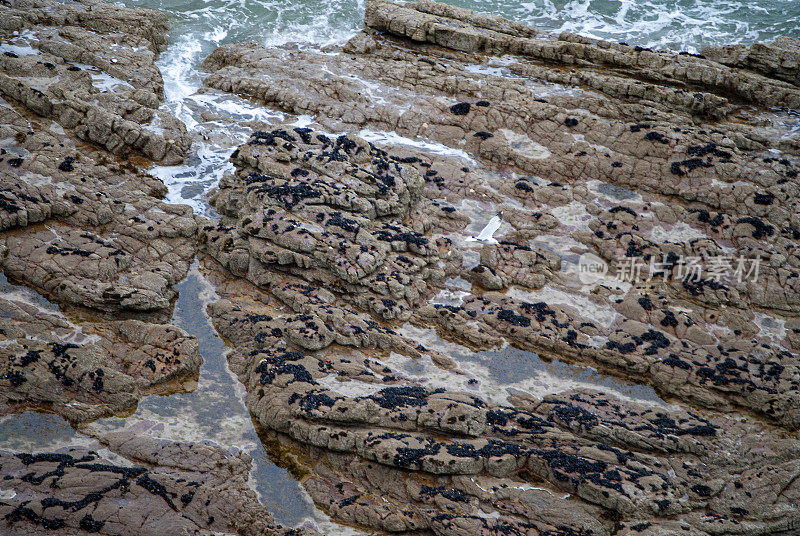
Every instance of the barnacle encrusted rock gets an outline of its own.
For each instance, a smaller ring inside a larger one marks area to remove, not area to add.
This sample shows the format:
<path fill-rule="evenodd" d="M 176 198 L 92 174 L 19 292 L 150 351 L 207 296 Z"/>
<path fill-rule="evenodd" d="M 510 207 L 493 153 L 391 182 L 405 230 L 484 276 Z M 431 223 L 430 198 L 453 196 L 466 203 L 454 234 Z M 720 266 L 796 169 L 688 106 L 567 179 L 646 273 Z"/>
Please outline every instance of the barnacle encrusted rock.
<path fill-rule="evenodd" d="M 404 221 L 420 199 L 424 182 L 415 168 L 402 165 L 381 149 L 356 137 L 344 135 L 332 138 L 307 127 L 256 133 L 234 153 L 237 173 L 222 179 L 212 203 L 224 215 L 219 223 L 202 228 L 201 239 L 208 251 L 234 274 L 266 287 L 279 282 L 281 272 L 294 275 L 319 288 L 344 296 L 349 301 L 386 319 L 408 319 L 412 307 L 431 293 L 432 287 L 443 280 L 445 274 L 439 264 L 449 243 L 423 236 L 424 226 L 409 226 Z M 305 343 L 325 347 L 325 336 L 320 334 L 318 343 Z"/>
<path fill-rule="evenodd" d="M 3 387 L 0 396 L 0 414 L 31 408 L 56 412 L 75 424 L 131 410 L 145 393 L 173 391 L 179 382 L 197 374 L 202 361 L 199 354 L 197 340 L 179 328 L 168 324 L 157 324 L 135 320 L 72 323 L 53 305 L 46 306 L 11 293 L 8 299 L 0 297 L 0 383 Z"/>
<path fill-rule="evenodd" d="M 405 4 L 367 0 L 364 29 L 334 53 L 236 43 L 221 46 L 204 61 L 206 91 L 233 92 L 291 114 L 312 116 L 315 123 L 262 126 L 230 157 L 235 170 L 224 177 L 210 201 L 220 218 L 202 222 L 186 207 L 165 204 L 163 183 L 142 173 L 136 155 L 173 164 L 190 145 L 182 124 L 158 108 L 164 85 L 153 61 L 164 48 L 164 16 L 97 3 L 32 0 L 3 5 L 0 28 L 23 33 L 4 37 L 0 55 L 0 262 L 3 273 L 52 299 L 4 283 L 0 307 L 0 413 L 32 408 L 57 412 L 76 424 L 130 409 L 145 394 L 173 389 L 198 372 L 197 340 L 165 320 L 198 246 L 205 254 L 200 267 L 219 297 L 207 309 L 217 331 L 231 347 L 227 362 L 247 390 L 246 403 L 269 448 L 283 450 L 314 502 L 336 519 L 394 533 L 457 536 L 762 535 L 791 532 L 799 525 L 800 331 L 800 211 L 797 161 L 800 141 L 787 110 L 800 108 L 797 40 L 781 37 L 769 45 L 710 47 L 702 55 L 652 50 L 564 33 L 553 36 L 505 19 L 425 0 Z M 275 526 L 246 485 L 248 459 L 212 446 L 97 433 L 102 442 L 133 465 L 82 449 L 49 453 L 0 453 L 0 516 L 17 533 L 187 533 L 293 534 Z M 570 367 L 576 377 L 551 384 L 550 368 Z M 478 239 L 489 220 L 501 222 L 491 239 Z M 638 387 L 600 373 L 656 388 L 638 400 Z M 628 386 L 606 388 L 594 376 Z"/>
<path fill-rule="evenodd" d="M 189 534 L 204 535 L 235 533 L 249 536 L 309 534 L 285 529 L 274 523 L 271 516 L 258 501 L 255 493 L 248 485 L 251 460 L 244 452 L 232 452 L 210 443 L 166 441 L 126 430 L 121 432 L 103 434 L 100 439 L 106 448 L 102 453 L 83 447 L 71 447 L 49 452 L 14 452 L 0 449 L 0 464 L 5 476 L 0 482 L 0 517 L 8 534 L 135 535 Z"/>
<path fill-rule="evenodd" d="M 341 325 L 329 325 L 330 342 L 323 347 L 296 342 L 298 332 L 316 342 L 325 328 L 309 314 L 299 318 L 280 301 L 251 287 L 241 287 L 209 308 L 219 333 L 235 348 L 229 356 L 232 368 L 248 388 L 247 404 L 260 425 L 284 434 L 276 438 L 297 453 L 309 476 L 303 483 L 317 503 L 341 519 L 393 531 L 429 530 L 439 534 L 513 533 L 612 534 L 613 525 L 608 516 L 634 525 L 669 516 L 702 533 L 715 533 L 745 524 L 752 533 L 765 534 L 784 529 L 797 522 L 791 503 L 799 492 L 794 482 L 800 468 L 793 458 L 800 444 L 793 438 L 757 423 L 738 422 L 721 414 L 710 418 L 686 410 L 633 403 L 592 391 L 572 391 L 540 398 L 514 396 L 503 406 L 456 388 L 428 388 L 361 342 L 341 337 Z M 382 346 L 414 358 L 402 335 L 386 332 Z M 333 302 L 325 304 L 329 311 L 337 307 Z"/>
<path fill-rule="evenodd" d="M 770 110 L 748 118 L 737 113 L 736 103 L 765 107 L 796 102 L 800 89 L 765 69 L 745 70 L 695 55 L 670 53 L 593 40 L 569 34 L 546 36 L 507 21 L 428 1 L 403 4 L 375 0 L 368 2 L 364 30 L 337 55 L 259 47 L 253 43 L 222 45 L 204 63 L 209 87 L 246 94 L 292 112 L 312 114 L 330 130 L 362 128 L 392 131 L 411 138 L 419 135 L 485 159 L 456 167 L 451 163 L 465 158 L 403 149 L 393 155 L 395 166 L 418 169 L 425 180 L 425 202 L 406 219 L 429 245 L 438 240 L 447 275 L 457 275 L 491 292 L 513 287 L 510 294 L 466 295 L 460 303 L 437 303 L 420 308 L 402 301 L 402 308 L 415 307 L 420 320 L 437 323 L 454 337 L 482 347 L 502 339 L 547 355 L 602 365 L 618 375 L 646 378 L 667 395 L 718 409 L 742 407 L 792 428 L 798 427 L 799 379 L 795 349 L 781 331 L 768 329 L 762 320 L 779 327 L 797 311 L 800 270 L 796 248 L 798 233 L 797 136 L 773 122 Z M 216 205 L 245 220 L 228 236 L 223 264 L 259 283 L 272 278 L 251 273 L 265 259 L 308 280 L 319 271 L 319 251 L 310 256 L 311 240 L 298 241 L 291 253 L 276 253 L 293 235 L 283 233 L 283 224 L 303 233 L 294 223 L 270 222 L 273 234 L 266 249 L 259 235 L 240 247 L 237 236 L 254 235 L 270 217 L 281 217 L 280 206 L 259 223 L 226 199 L 232 183 L 223 183 Z M 259 148 L 256 138 L 238 152 L 237 188 L 250 179 L 249 191 L 281 194 L 287 170 L 302 158 L 320 159 L 295 148 L 302 134 L 286 131 L 295 141 L 276 139 L 272 150 Z M 586 298 L 571 272 L 580 253 L 595 253 L 610 263 L 641 262 L 641 285 L 600 285 Z M 463 214 L 485 206 L 503 205 L 509 227 L 500 243 L 477 250 L 459 241 L 458 223 L 443 210 Z M 392 319 L 376 300 L 351 293 L 353 280 L 369 273 L 340 241 L 335 265 L 325 267 L 350 286 L 326 286 L 358 305 Z M 287 198 L 299 206 L 320 203 L 313 185 Z M 254 172 L 278 166 L 284 174 L 256 185 Z M 773 48 L 775 62 L 791 66 L 789 43 Z M 706 270 L 704 277 L 684 278 L 687 257 Z M 646 315 L 623 305 L 644 303 L 665 312 Z M 299 170 L 290 186 L 312 184 Z M 269 193 L 247 197 L 269 207 Z M 673 307 L 691 307 L 684 321 Z M 553 291 L 569 298 L 549 304 Z M 416 282 L 402 281 L 404 288 L 420 289 Z M 404 293 L 389 286 L 392 301 Z M 333 156 L 343 140 L 326 149 Z M 387 137 L 383 148 L 399 143 Z M 365 251 L 368 267 L 375 256 Z M 453 267 L 463 258 L 461 273 Z"/>
<path fill-rule="evenodd" d="M 223 180 L 212 202 L 223 218 L 202 231 L 203 246 L 212 258 L 204 266 L 222 298 L 208 308 L 217 330 L 233 346 L 228 361 L 248 390 L 247 407 L 275 441 L 290 449 L 313 499 L 336 518 L 390 531 L 444 534 L 627 534 L 771 534 L 795 527 L 797 429 L 800 424 L 798 298 L 798 139 L 789 117 L 774 108 L 800 104 L 793 40 L 781 39 L 769 46 L 720 48 L 703 55 L 657 51 L 568 34 L 550 35 L 503 19 L 425 0 L 403 4 L 369 0 L 363 30 L 335 54 L 261 47 L 253 43 L 222 45 L 204 61 L 209 89 L 238 93 L 288 112 L 311 115 L 325 130 L 285 127 L 257 133 L 232 157 L 237 170 Z M 673 403 L 633 401 L 586 388 L 552 393 L 533 381 L 493 390 L 464 353 L 509 345 L 537 356 L 593 367 L 653 387 Z M 502 223 L 491 242 L 469 241 L 501 210 Z M 586 257 L 609 266 L 587 279 L 579 270 Z M 413 335 L 435 327 L 431 346 Z M 639 264 L 637 277 L 625 278 L 624 264 Z M 703 277 L 685 277 L 688 265 L 700 266 Z"/>
<path fill-rule="evenodd" d="M 42 119 L 43 125 L 27 119 L 6 103 L 0 104 L 0 134 L 4 140 L 0 153 L 0 268 L 9 276 L 22 281 L 63 302 L 108 311 L 165 311 L 176 294 L 173 286 L 185 276 L 195 251 L 196 221 L 189 206 L 167 205 L 159 199 L 165 192 L 163 183 L 125 163 L 117 162 L 106 153 L 78 146 L 75 139 L 54 123 Z"/>
<path fill-rule="evenodd" d="M 196 378 L 201 362 L 196 338 L 167 322 L 176 293 L 174 285 L 185 277 L 195 254 L 197 223 L 190 207 L 163 203 L 164 183 L 140 170 L 147 161 L 116 158 L 130 149 L 166 162 L 181 160 L 188 143 L 182 123 L 157 111 L 162 88 L 161 76 L 153 61 L 165 45 L 165 16 L 146 10 L 131 10 L 97 2 L 57 2 L 37 1 L 8 3 L 0 8 L 1 26 L 9 32 L 0 39 L 0 221 L 0 268 L 2 276 L 0 303 L 0 414 L 31 408 L 58 413 L 75 424 L 132 410 L 145 393 L 178 391 L 183 383 Z M 161 134 L 149 129 L 159 117 Z M 165 135 L 179 140 L 168 144 Z"/>
<path fill-rule="evenodd" d="M 191 143 L 184 125 L 168 113 L 158 109 L 163 92 L 163 80 L 154 62 L 166 46 L 167 20 L 163 13 L 142 9 L 129 9 L 96 1 L 64 2 L 49 0 L 19 0 L 0 6 L 0 28 L 7 33 L 16 32 L 18 36 L 6 35 L 0 56 L 0 92 L 33 113 L 53 120 L 73 131 L 81 139 L 101 146 L 115 154 L 140 153 L 151 159 L 172 163 L 181 162 Z"/>

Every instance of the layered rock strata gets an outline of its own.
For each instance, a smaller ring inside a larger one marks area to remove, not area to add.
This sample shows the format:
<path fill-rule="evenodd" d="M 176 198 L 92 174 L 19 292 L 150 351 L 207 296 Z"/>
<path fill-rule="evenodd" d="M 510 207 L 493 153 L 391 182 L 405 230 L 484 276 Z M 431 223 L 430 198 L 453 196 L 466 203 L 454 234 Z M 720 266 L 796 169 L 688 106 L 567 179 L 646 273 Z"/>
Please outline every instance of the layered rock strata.
<path fill-rule="evenodd" d="M 210 535 L 214 534 L 277 535 L 300 534 L 275 525 L 270 515 L 258 501 L 255 493 L 248 485 L 251 458 L 242 452 L 231 452 L 212 444 L 160 440 L 134 430 L 102 434 L 102 450 L 92 450 L 87 447 L 71 447 L 49 452 L 26 453 L 0 450 L 0 463 L 5 476 L 0 485 L 3 498 L 0 502 L 0 515 L 11 534 L 57 534 L 146 535 L 175 534 Z"/>
<path fill-rule="evenodd" d="M 234 347 L 228 361 L 248 389 L 247 406 L 297 467 L 312 498 L 338 518 L 392 532 L 447 534 L 768 534 L 792 531 L 798 396 L 797 277 L 798 136 L 775 106 L 796 106 L 800 93 L 793 71 L 792 41 L 780 40 L 768 47 L 710 50 L 706 56 L 650 50 L 568 34 L 548 35 L 510 21 L 428 1 L 399 4 L 375 0 L 367 3 L 364 29 L 335 54 L 234 44 L 219 47 L 204 63 L 208 88 L 240 94 L 291 113 L 311 115 L 325 129 L 285 126 L 255 133 L 232 157 L 237 171 L 223 180 L 212 202 L 223 217 L 200 234 L 221 299 L 208 308 L 219 332 Z M 673 405 L 633 400 L 585 388 L 550 394 L 539 386 L 495 391 L 463 355 L 508 344 L 544 357 L 584 365 L 652 386 Z M 588 282 L 579 277 L 579 256 L 588 254 L 611 265 L 610 273 Z M 468 241 L 500 210 L 503 220 L 491 243 Z M 420 327 L 435 327 L 440 337 L 429 344 L 412 336 Z M 635 282 L 624 278 L 624 264 L 640 264 Z M 685 277 L 690 260 L 704 276 Z"/>
<path fill-rule="evenodd" d="M 56 121 L 65 128 L 70 129 L 81 139 L 101 146 L 115 154 L 140 153 L 151 159 L 174 163 L 181 161 L 191 142 L 183 124 L 168 113 L 159 110 L 159 100 L 163 95 L 163 80 L 154 62 L 166 46 L 167 19 L 163 13 L 142 9 L 127 9 L 92 0 L 84 2 L 60 2 L 49 0 L 23 0 L 6 3 L 0 10 L 2 31 L 14 34 L 6 38 L 0 58 L 0 91 L 35 114 Z"/>
<path fill-rule="evenodd" d="M 3 292 L 0 298 L 0 414 L 31 408 L 58 413 L 74 424 L 133 410 L 144 394 L 180 390 L 197 375 L 202 361 L 195 338 L 168 322 L 177 283 L 185 277 L 195 254 L 197 223 L 190 207 L 164 203 L 165 185 L 142 170 L 149 163 L 142 156 L 166 162 L 180 161 L 190 143 L 183 124 L 158 109 L 164 86 L 154 60 L 165 47 L 166 18 L 149 10 L 131 10 L 98 2 L 72 3 L 34 1 L 8 3 L 0 8 L 5 35 L 0 46 L 0 269 L 3 273 Z"/>
<path fill-rule="evenodd" d="M 164 84 L 153 62 L 165 46 L 163 15 L 92 2 L 68 3 L 34 0 L 1 6 L 6 37 L 0 54 L 0 267 L 5 275 L 49 297 L 6 283 L 0 303 L 0 413 L 32 408 L 58 412 L 76 425 L 131 409 L 147 393 L 180 389 L 201 365 L 196 339 L 165 321 L 198 246 L 206 256 L 201 266 L 220 298 L 207 308 L 220 335 L 230 344 L 229 365 L 247 389 L 246 403 L 276 460 L 289 464 L 317 505 L 337 519 L 387 532 L 425 535 L 522 534 L 535 536 L 789 534 L 797 527 L 800 327 L 798 293 L 798 128 L 781 108 L 800 108 L 796 40 L 781 38 L 769 45 L 711 47 L 699 55 L 658 51 L 567 34 L 549 35 L 518 23 L 426 0 L 403 4 L 374 0 L 366 4 L 365 29 L 340 49 L 318 52 L 245 43 L 221 46 L 204 61 L 206 91 L 236 93 L 281 111 L 315 118 L 312 127 L 283 124 L 257 130 L 230 158 L 236 170 L 222 179 L 211 201 L 221 218 L 202 222 L 186 207 L 165 204 L 163 183 L 140 172 L 148 160 L 178 163 L 191 143 L 182 124 L 158 107 Z M 249 459 L 213 446 L 102 434 L 101 440 L 120 458 L 82 448 L 48 453 L 0 452 L 0 513 L 14 534 L 159 532 L 281 534 L 246 484 Z M 567 389 L 544 374 L 521 377 L 540 358 L 571 364 L 580 378 L 590 368 L 653 388 L 662 398 L 637 399 L 637 388 L 601 390 L 578 377 Z M 611 266 L 609 273 L 581 274 L 581 255 Z M 501 373 L 479 358 L 491 349 L 496 360 L 516 352 Z M 500 217 L 493 240 L 474 240 L 488 222 Z"/>

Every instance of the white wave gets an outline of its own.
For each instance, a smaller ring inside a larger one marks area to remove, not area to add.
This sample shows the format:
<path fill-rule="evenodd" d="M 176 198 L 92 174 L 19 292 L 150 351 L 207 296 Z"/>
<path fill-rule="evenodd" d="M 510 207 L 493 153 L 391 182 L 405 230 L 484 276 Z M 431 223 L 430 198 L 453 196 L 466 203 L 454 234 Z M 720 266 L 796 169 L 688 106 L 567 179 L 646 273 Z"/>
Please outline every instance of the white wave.
<path fill-rule="evenodd" d="M 650 0 L 641 1 L 623 0 L 536 0 L 520 3 L 509 0 L 499 0 L 491 6 L 478 0 L 452 0 L 448 2 L 480 11 L 487 11 L 551 32 L 570 32 L 602 39 L 627 42 L 632 45 L 696 52 L 706 45 L 770 41 L 779 35 L 797 35 L 800 28 L 800 14 L 796 0 L 764 0 L 757 3 L 734 0 Z"/>
<path fill-rule="evenodd" d="M 477 165 L 476 161 L 465 151 L 459 149 L 455 149 L 442 144 L 425 139 L 413 139 L 399 135 L 396 132 L 376 131 L 369 129 L 363 129 L 358 134 L 358 136 L 368 141 L 379 144 L 392 145 L 403 145 L 415 148 L 430 153 L 458 159 L 470 165 Z"/>

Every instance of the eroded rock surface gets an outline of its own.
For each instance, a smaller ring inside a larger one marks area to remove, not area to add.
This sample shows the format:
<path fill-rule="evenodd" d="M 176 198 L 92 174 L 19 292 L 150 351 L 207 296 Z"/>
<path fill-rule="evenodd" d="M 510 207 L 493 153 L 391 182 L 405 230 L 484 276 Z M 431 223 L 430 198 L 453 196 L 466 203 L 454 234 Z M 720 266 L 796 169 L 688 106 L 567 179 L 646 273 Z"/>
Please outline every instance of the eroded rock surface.
<path fill-rule="evenodd" d="M 407 226 L 403 221 L 420 198 L 424 181 L 415 168 L 405 167 L 378 148 L 357 138 L 343 136 L 333 139 L 307 128 L 256 133 L 233 157 L 239 168 L 235 177 L 224 178 L 212 203 L 236 224 L 234 229 L 224 217 L 217 226 L 204 226 L 201 238 L 209 251 L 236 275 L 244 276 L 260 285 L 270 284 L 275 271 L 294 274 L 314 285 L 345 296 L 361 307 L 387 319 L 407 319 L 411 310 L 446 275 L 439 265 L 442 249 L 448 249 L 449 243 L 423 237 L 424 228 Z"/>
<path fill-rule="evenodd" d="M 793 530 L 800 372 L 798 360 L 798 138 L 789 118 L 773 109 L 799 103 L 793 40 L 779 40 L 767 47 L 709 49 L 706 56 L 650 50 L 567 34 L 552 36 L 503 19 L 424 0 L 405 4 L 369 0 L 363 30 L 335 54 L 236 43 L 219 47 L 204 63 L 208 88 L 240 94 L 291 113 L 311 115 L 323 129 L 285 126 L 258 132 L 234 153 L 235 172 L 224 179 L 211 202 L 223 217 L 201 232 L 208 274 L 222 299 L 208 307 L 217 330 L 231 344 L 230 365 L 248 389 L 247 405 L 257 420 L 292 457 L 312 498 L 335 517 L 392 532 L 447 534 L 769 534 Z M 638 401 L 587 388 L 558 392 L 524 380 L 496 390 L 464 353 L 507 345 L 654 386 L 671 403 Z M 579 277 L 579 257 L 588 254 L 612 267 L 588 283 Z M 503 220 L 492 241 L 471 241 L 500 210 Z M 637 280 L 625 280 L 621 265 L 640 262 Z M 436 328 L 432 344 L 414 337 L 423 328 Z M 687 277 L 688 259 L 701 267 L 702 277 Z"/>
<path fill-rule="evenodd" d="M 182 160 L 191 142 L 182 123 L 167 113 L 158 110 L 159 98 L 163 96 L 163 80 L 154 62 L 166 46 L 167 21 L 164 13 L 143 9 L 128 9 L 92 0 L 84 2 L 61 2 L 49 0 L 25 0 L 6 3 L 0 10 L 2 31 L 20 34 L 5 38 L 0 57 L 0 91 L 35 114 L 55 120 L 65 128 L 72 129 L 80 139 L 100 145 L 115 154 L 124 154 L 136 151 L 154 160 L 176 163 Z"/>
<path fill-rule="evenodd" d="M 166 21 L 162 14 L 145 10 L 132 10 L 100 3 L 21 2 L 3 8 L 3 25 L 22 34 L 5 39 L 0 89 L 7 100 L 1 103 L 0 196 L 0 266 L 7 275 L 27 283 L 64 302 L 110 312 L 167 310 L 175 294 L 173 285 L 185 276 L 194 253 L 195 220 L 189 207 L 168 205 L 158 200 L 167 191 L 161 182 L 136 169 L 146 162 L 119 161 L 107 152 L 79 142 L 88 140 L 116 154 L 132 147 L 152 159 L 181 160 L 189 142 L 183 125 L 158 109 L 162 78 L 153 62 L 165 44 Z M 97 74 L 75 64 L 78 60 L 96 66 Z M 152 122 L 157 113 L 161 127 Z M 121 78 L 109 83 L 112 74 Z"/>
<path fill-rule="evenodd" d="M 131 408 L 144 394 L 176 388 L 200 367 L 196 339 L 164 321 L 198 246 L 206 255 L 201 268 L 220 298 L 207 308 L 220 335 L 230 344 L 229 365 L 247 389 L 246 404 L 278 459 L 291 463 L 314 501 L 336 519 L 388 532 L 427 535 L 519 534 L 549 536 L 791 533 L 797 525 L 800 382 L 798 129 L 781 109 L 800 108 L 796 40 L 782 38 L 769 45 L 709 48 L 701 55 L 650 50 L 568 34 L 548 35 L 518 23 L 425 0 L 405 4 L 368 0 L 363 30 L 340 49 L 318 52 L 245 43 L 221 46 L 205 60 L 207 91 L 236 93 L 291 114 L 313 116 L 312 127 L 283 124 L 257 130 L 230 158 L 236 170 L 223 178 L 211 201 L 221 218 L 202 222 L 188 208 L 163 203 L 163 183 L 142 173 L 139 156 L 174 164 L 190 146 L 184 126 L 158 108 L 164 85 L 153 61 L 164 48 L 164 16 L 102 4 L 35 1 L 4 5 L 2 27 L 22 33 L 7 38 L 0 55 L 0 267 L 6 275 L 45 294 L 63 309 L 16 290 L 0 299 L 1 412 L 46 408 L 78 424 Z M 164 442 L 125 434 L 100 439 L 134 465 L 83 449 L 52 453 L 0 453 L 0 513 L 16 534 L 161 532 L 267 534 L 280 532 L 246 486 L 248 459 L 208 445 Z M 583 366 L 657 389 L 649 400 L 577 378 L 565 389 L 542 376 L 513 377 L 539 357 L 573 365 L 576 376 L 588 375 Z M 579 272 L 582 254 L 612 266 L 588 282 Z M 493 218 L 501 218 L 493 239 L 475 240 Z M 517 355 L 493 368 L 479 354 Z M 629 282 L 622 267 L 641 264 Z M 690 263 L 705 275 L 689 277 Z"/>
<path fill-rule="evenodd" d="M 478 346 L 505 338 L 530 349 L 609 366 L 624 375 L 644 374 L 666 394 L 712 407 L 743 406 L 795 429 L 799 374 L 793 345 L 763 329 L 752 329 L 759 308 L 787 318 L 796 313 L 798 292 L 796 135 L 780 131 L 779 125 L 758 129 L 769 115 L 743 122 L 734 107 L 743 103 L 764 107 L 794 102 L 799 88 L 760 69 L 744 71 L 698 56 L 653 51 L 567 35 L 545 36 L 511 23 L 430 2 L 403 4 L 368 2 L 365 31 L 351 40 L 339 55 L 261 48 L 251 43 L 221 46 L 206 61 L 209 87 L 246 94 L 295 113 L 309 113 L 333 131 L 367 127 L 433 139 L 455 150 L 465 150 L 501 166 L 469 165 L 456 168 L 449 157 L 434 157 L 447 167 L 443 174 L 430 159 L 394 155 L 395 166 L 418 169 L 426 181 L 425 199 L 407 220 L 416 231 L 431 229 L 429 244 L 437 235 L 440 257 L 452 266 L 463 252 L 466 271 L 458 274 L 488 290 L 546 287 L 540 293 L 470 296 L 457 305 L 437 305 L 419 309 L 421 317 Z M 555 277 L 555 288 L 577 290 L 544 251 L 555 244 L 561 257 L 592 251 L 612 264 L 633 260 L 644 265 L 643 279 L 655 274 L 654 285 L 596 289 L 588 300 L 611 316 L 605 327 L 569 303 L 547 304 L 548 281 Z M 478 255 L 460 249 L 447 214 L 477 204 L 514 204 L 504 218 L 513 228 L 498 246 L 485 245 Z M 255 138 L 236 158 L 259 159 L 240 166 L 238 190 L 257 167 L 269 168 Z M 269 160 L 302 161 L 294 141 L 277 140 Z M 689 257 L 707 272 L 728 268 L 727 273 L 690 279 L 680 276 Z M 693 314 L 680 324 L 674 310 L 650 311 L 676 301 L 693 303 Z M 241 269 L 259 256 L 232 247 Z M 759 263 L 759 273 L 750 278 L 733 277 L 738 269 Z M 237 208 L 254 235 L 249 217 L 258 207 Z M 647 314 L 621 305 L 648 302 Z M 791 66 L 781 47 L 774 61 Z M 250 191 L 278 187 L 249 185 Z M 677 82 L 695 89 L 676 89 Z"/>
<path fill-rule="evenodd" d="M 167 322 L 176 293 L 174 285 L 184 278 L 195 255 L 197 223 L 190 207 L 164 204 L 165 185 L 141 170 L 148 162 L 141 158 L 119 159 L 133 149 L 152 158 L 177 161 L 189 145 L 183 125 L 157 110 L 163 90 L 160 73 L 153 62 L 165 45 L 166 20 L 162 14 L 99 3 L 19 2 L 2 6 L 2 27 L 9 32 L 0 43 L 0 219 L 0 268 L 3 274 L 0 322 L 0 386 L 0 414 L 31 408 L 56 412 L 75 424 L 133 409 L 143 394 L 179 390 L 182 382 L 196 378 L 201 362 L 196 338 Z M 146 130 L 161 116 L 163 132 Z M 173 136 L 181 142 L 166 143 L 164 136 Z"/>
<path fill-rule="evenodd" d="M 331 335 L 322 348 L 318 335 L 326 328 L 311 314 L 297 315 L 282 302 L 249 286 L 222 285 L 229 299 L 210 306 L 218 330 L 235 349 L 229 357 L 232 368 L 248 387 L 247 404 L 261 425 L 286 435 L 277 439 L 298 456 L 301 471 L 310 473 L 303 484 L 318 504 L 339 518 L 393 532 L 429 530 L 437 534 L 613 534 L 615 517 L 631 527 L 663 517 L 677 518 L 680 524 L 704 534 L 728 533 L 746 525 L 748 533 L 770 534 L 793 526 L 798 441 L 780 431 L 719 415 L 709 418 L 691 411 L 628 402 L 593 391 L 571 391 L 538 399 L 514 395 L 502 406 L 475 393 L 453 388 L 432 388 L 399 365 L 412 356 L 402 335 L 384 332 L 381 346 L 408 354 L 387 359 L 363 343 L 339 336 L 344 325 L 328 325 Z M 328 311 L 339 309 L 333 302 L 324 305 Z M 314 303 L 306 301 L 306 311 L 313 312 Z M 669 522 L 660 529 L 668 534 Z"/>
<path fill-rule="evenodd" d="M 197 535 L 227 534 L 262 535 L 300 534 L 274 524 L 271 516 L 259 503 L 253 490 L 247 484 L 251 460 L 243 452 L 231 452 L 210 443 L 177 442 L 155 439 L 135 430 L 104 434 L 100 439 L 105 448 L 100 452 L 83 447 L 70 447 L 51 452 L 22 452 L 0 451 L 0 464 L 4 477 L 0 484 L 0 514 L 3 526 L 10 534 L 131 535 L 190 534 Z"/>
<path fill-rule="evenodd" d="M 196 375 L 202 363 L 196 339 L 173 325 L 152 323 L 136 320 L 72 323 L 55 308 L 49 310 L 20 296 L 11 295 L 7 298 L 0 298 L 0 334 L 2 338 L 0 378 L 4 385 L 0 401 L 0 413 L 32 408 L 56 412 L 75 424 L 133 409 L 145 393 L 174 390 L 179 382 Z"/>

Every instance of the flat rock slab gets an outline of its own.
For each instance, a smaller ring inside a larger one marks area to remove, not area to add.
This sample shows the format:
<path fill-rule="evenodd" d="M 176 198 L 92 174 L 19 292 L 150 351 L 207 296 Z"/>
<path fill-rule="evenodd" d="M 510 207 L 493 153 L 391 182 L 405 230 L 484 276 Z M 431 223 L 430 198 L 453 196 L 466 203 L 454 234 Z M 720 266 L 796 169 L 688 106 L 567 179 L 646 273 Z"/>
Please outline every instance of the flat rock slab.
<path fill-rule="evenodd" d="M 142 156 L 167 163 L 181 161 L 189 144 L 184 125 L 158 109 L 164 86 L 154 62 L 166 46 L 166 16 L 149 10 L 132 10 L 97 2 L 21 1 L 2 6 L 2 24 L 7 33 L 0 44 L 0 226 L 0 266 L 3 292 L 0 302 L 0 415 L 27 409 L 55 412 L 77 426 L 100 417 L 130 412 L 145 394 L 174 392 L 194 385 L 202 362 L 196 338 L 168 322 L 176 293 L 174 285 L 184 278 L 195 255 L 197 222 L 190 207 L 164 204 L 165 185 L 141 170 L 149 164 Z"/>
<path fill-rule="evenodd" d="M 179 442 L 156 439 L 140 431 L 132 429 L 103 435 L 100 439 L 106 447 L 100 452 L 83 447 L 70 447 L 51 452 L 22 452 L 0 451 L 0 494 L 0 523 L 6 534 L 134 535 L 188 534 L 209 536 L 213 534 L 269 535 L 302 534 L 277 526 L 247 483 L 251 460 L 245 453 L 228 451 L 210 443 Z"/>

